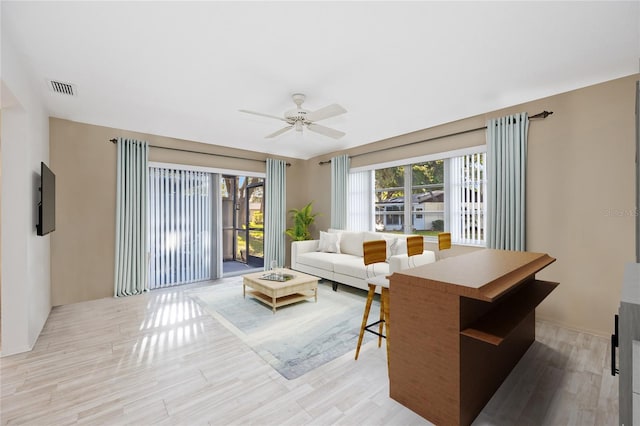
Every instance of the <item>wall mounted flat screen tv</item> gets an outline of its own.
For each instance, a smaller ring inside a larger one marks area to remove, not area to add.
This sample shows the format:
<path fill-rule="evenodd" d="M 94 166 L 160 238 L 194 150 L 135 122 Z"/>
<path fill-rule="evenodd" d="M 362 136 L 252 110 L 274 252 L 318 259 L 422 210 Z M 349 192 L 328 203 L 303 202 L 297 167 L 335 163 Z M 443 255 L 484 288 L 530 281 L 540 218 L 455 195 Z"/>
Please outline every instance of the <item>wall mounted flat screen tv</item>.
<path fill-rule="evenodd" d="M 56 199 L 55 194 L 55 174 L 41 161 L 41 170 L 40 193 L 41 200 L 38 206 L 38 214 L 37 235 L 45 235 L 55 230 L 55 203 Z"/>

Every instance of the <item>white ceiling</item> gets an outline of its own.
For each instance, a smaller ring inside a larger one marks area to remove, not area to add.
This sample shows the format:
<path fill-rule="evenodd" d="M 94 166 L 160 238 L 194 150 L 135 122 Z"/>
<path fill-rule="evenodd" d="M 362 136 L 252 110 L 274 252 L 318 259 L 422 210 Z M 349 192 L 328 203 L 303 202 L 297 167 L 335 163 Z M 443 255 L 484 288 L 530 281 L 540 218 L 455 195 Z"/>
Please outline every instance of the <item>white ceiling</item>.
<path fill-rule="evenodd" d="M 640 52 L 640 2 L 632 2 L 276 2 L 2 2 L 2 37 L 8 37 L 23 55 L 52 117 L 305 159 L 328 152 L 348 148 L 638 72 Z M 307 131 L 302 134 L 292 131 L 272 140 L 263 137 L 284 126 L 281 121 L 239 113 L 238 108 L 278 115 L 295 106 L 289 96 L 296 91 L 308 95 L 304 107 L 314 110 L 334 102 L 343 105 L 349 113 L 319 123 L 347 132 L 344 138 L 336 141 Z M 48 77 L 77 85 L 78 97 L 68 97 L 50 92 L 45 81 Z"/>

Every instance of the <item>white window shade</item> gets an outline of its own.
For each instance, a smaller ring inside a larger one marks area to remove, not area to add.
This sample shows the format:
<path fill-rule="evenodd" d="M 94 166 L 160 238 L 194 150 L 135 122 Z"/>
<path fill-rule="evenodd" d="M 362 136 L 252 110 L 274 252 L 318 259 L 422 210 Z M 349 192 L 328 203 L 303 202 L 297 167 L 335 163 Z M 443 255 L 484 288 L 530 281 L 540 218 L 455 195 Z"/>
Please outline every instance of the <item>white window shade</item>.
<path fill-rule="evenodd" d="M 349 174 L 349 186 L 347 217 L 347 229 L 353 231 L 373 231 L 374 211 L 373 212 L 374 199 L 373 173 L 369 170 Z"/>
<path fill-rule="evenodd" d="M 452 242 L 460 244 L 483 245 L 485 240 L 486 220 L 485 210 L 486 178 L 485 171 L 486 153 L 477 153 L 450 159 L 448 181 L 450 218 L 448 227 L 451 234 Z"/>
<path fill-rule="evenodd" d="M 149 283 L 151 289 L 164 287 L 209 279 L 211 275 L 211 266 L 212 210 L 212 181 L 211 174 L 203 172 L 156 168 L 149 168 L 149 236 L 150 240 Z"/>

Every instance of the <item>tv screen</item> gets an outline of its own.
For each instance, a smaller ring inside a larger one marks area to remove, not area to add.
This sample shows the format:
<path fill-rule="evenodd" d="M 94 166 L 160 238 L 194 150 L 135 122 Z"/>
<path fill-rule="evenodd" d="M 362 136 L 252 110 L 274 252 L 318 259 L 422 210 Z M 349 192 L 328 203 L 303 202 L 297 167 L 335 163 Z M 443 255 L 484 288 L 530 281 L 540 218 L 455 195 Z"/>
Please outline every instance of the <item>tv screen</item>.
<path fill-rule="evenodd" d="M 41 174 L 40 191 L 41 199 L 38 210 L 39 214 L 39 222 L 37 225 L 37 235 L 45 235 L 55 230 L 55 174 L 41 161 Z"/>

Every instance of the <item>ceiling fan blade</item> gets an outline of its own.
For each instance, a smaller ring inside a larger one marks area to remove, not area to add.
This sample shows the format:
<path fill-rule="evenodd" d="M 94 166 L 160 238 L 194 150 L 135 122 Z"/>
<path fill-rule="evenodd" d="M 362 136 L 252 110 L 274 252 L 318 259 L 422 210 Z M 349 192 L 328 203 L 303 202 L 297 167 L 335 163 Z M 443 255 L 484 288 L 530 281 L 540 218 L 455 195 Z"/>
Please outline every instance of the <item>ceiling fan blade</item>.
<path fill-rule="evenodd" d="M 272 138 L 280 135 L 293 128 L 294 127 L 292 124 L 291 126 L 287 126 L 269 135 L 265 136 L 265 138 Z"/>
<path fill-rule="evenodd" d="M 272 115 L 252 111 L 241 109 L 237 111 L 241 112 L 265 117 L 272 118 L 286 122 L 286 120 L 284 118 Z"/>
<path fill-rule="evenodd" d="M 348 112 L 343 107 L 337 104 L 333 104 L 328 106 L 327 106 L 318 110 L 308 113 L 305 118 L 309 121 L 317 121 L 333 117 Z"/>
<path fill-rule="evenodd" d="M 336 139 L 343 137 L 346 133 L 341 131 L 324 126 L 313 123 L 307 124 L 308 129 L 317 133 Z"/>

